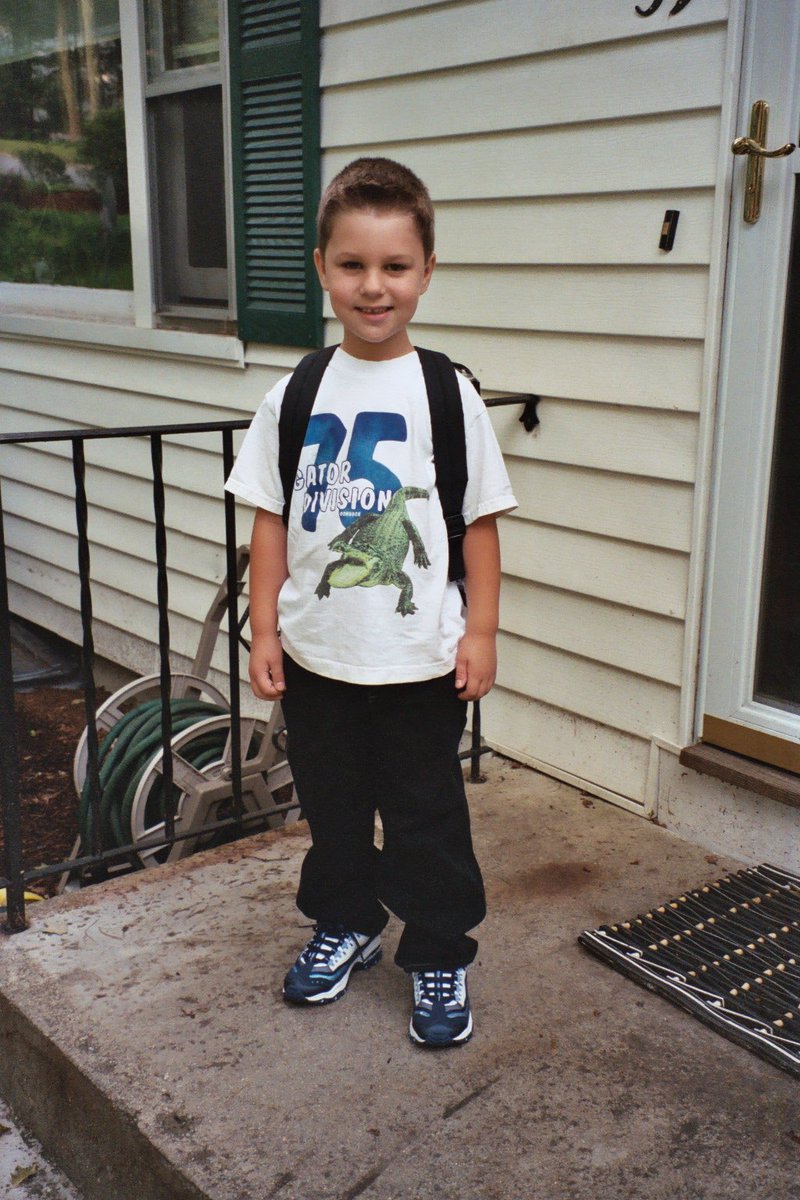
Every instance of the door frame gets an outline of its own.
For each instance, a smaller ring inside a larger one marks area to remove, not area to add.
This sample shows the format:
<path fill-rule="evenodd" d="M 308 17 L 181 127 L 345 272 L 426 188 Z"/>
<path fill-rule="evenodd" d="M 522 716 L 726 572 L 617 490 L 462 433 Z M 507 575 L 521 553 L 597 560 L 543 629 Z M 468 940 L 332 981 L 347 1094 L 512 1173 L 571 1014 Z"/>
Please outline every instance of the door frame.
<path fill-rule="evenodd" d="M 760 223 L 749 227 L 742 220 L 745 162 L 734 162 L 722 122 L 723 153 L 729 155 L 728 173 L 732 180 L 727 268 L 724 291 L 708 536 L 708 562 L 696 720 L 703 739 L 765 761 L 800 770 L 800 717 L 752 700 L 758 612 L 782 335 L 782 324 L 792 223 L 793 176 L 800 170 L 800 150 L 789 159 L 766 162 L 765 200 Z M 797 53 L 800 43 L 800 16 L 789 40 L 779 27 L 785 15 L 772 0 L 749 0 L 743 15 L 741 71 L 738 75 L 736 133 L 748 133 L 750 106 L 755 99 L 768 99 L 771 112 L 767 143 L 772 147 L 797 136 L 795 89 L 800 89 Z M 772 27 L 776 37 L 763 36 Z"/>

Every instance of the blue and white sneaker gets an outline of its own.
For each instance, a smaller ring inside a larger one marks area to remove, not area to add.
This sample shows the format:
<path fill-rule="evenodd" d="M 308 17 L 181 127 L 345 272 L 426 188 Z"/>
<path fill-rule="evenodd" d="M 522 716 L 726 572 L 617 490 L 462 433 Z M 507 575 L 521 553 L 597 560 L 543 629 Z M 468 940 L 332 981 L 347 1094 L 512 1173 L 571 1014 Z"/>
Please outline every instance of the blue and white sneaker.
<path fill-rule="evenodd" d="M 466 1042 L 472 1036 L 473 1024 L 466 984 L 466 967 L 460 968 L 413 971 L 414 1007 L 409 1028 L 410 1038 L 418 1044 L 438 1048 Z"/>
<path fill-rule="evenodd" d="M 351 971 L 359 969 L 367 969 L 379 962 L 382 954 L 379 935 L 373 936 L 350 932 L 342 932 L 316 927 L 314 935 L 286 975 L 283 986 L 283 995 L 286 1000 L 298 1004 L 324 1004 L 338 999 L 347 987 Z"/>

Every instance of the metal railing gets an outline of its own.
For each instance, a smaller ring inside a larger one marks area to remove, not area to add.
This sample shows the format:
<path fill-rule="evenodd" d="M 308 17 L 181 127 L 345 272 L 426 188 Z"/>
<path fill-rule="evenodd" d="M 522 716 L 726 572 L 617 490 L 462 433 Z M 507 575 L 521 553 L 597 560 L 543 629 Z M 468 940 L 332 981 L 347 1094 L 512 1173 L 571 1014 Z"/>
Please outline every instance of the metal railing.
<path fill-rule="evenodd" d="M 81 856 L 27 871 L 23 861 L 19 770 L 3 506 L 0 490 L 0 784 L 5 876 L 0 883 L 6 890 L 5 933 L 25 930 L 25 885 L 78 870 L 102 874 L 111 863 L 136 862 L 138 853 L 152 847 L 171 846 L 186 839 L 219 832 L 254 830 L 264 823 L 264 813 L 245 813 L 242 802 L 242 767 L 239 651 L 246 614 L 240 618 L 235 499 L 222 488 L 233 466 L 233 433 L 248 428 L 249 420 L 225 421 L 102 429 L 0 434 L 0 445 L 66 442 L 71 443 L 82 637 L 82 676 L 86 725 L 88 802 L 91 815 L 91 846 L 81 845 Z M 155 838 L 111 847 L 103 845 L 96 684 L 85 445 L 88 441 L 133 438 L 149 438 L 152 478 L 160 689 L 162 698 L 172 695 L 166 520 L 163 469 L 163 438 L 189 434 L 221 434 L 222 446 L 220 489 L 223 496 L 224 510 L 231 738 L 230 778 L 234 815 L 182 833 L 176 831 L 176 790 L 173 786 L 172 714 L 169 702 L 161 704 L 162 789 L 165 807 L 164 829 Z M 525 405 L 520 420 L 529 431 L 537 424 L 536 396 L 520 395 L 487 399 L 487 407 L 514 404 Z M 471 779 L 479 778 L 479 756 L 486 751 L 480 735 L 480 706 L 473 705 L 471 748 L 460 756 L 471 760 Z"/>
<path fill-rule="evenodd" d="M 101 796 L 94 645 L 85 443 L 100 439 L 149 438 L 152 476 L 160 685 L 162 698 L 171 696 L 169 601 L 162 438 L 188 434 L 222 434 L 221 489 L 233 465 L 233 433 L 248 428 L 249 420 L 225 421 L 93 430 L 74 430 L 0 435 L 0 445 L 66 442 L 71 443 L 82 636 L 82 671 L 87 738 L 87 787 L 92 820 L 92 843 L 80 857 L 26 872 L 23 861 L 10 616 L 2 497 L 0 493 L 0 783 L 4 837 L 5 877 L 0 884 L 6 888 L 6 931 L 17 932 L 25 928 L 25 884 L 78 869 L 104 869 L 111 861 L 122 861 L 146 847 L 144 842 L 110 848 L 102 845 Z M 235 500 L 231 494 L 223 491 L 225 532 L 231 735 L 231 783 L 235 815 L 183 834 L 175 832 L 176 800 L 173 787 L 172 716 L 170 704 L 161 704 L 161 729 L 163 793 L 165 800 L 165 826 L 157 845 L 170 845 L 189 837 L 255 822 L 259 814 L 243 814 L 241 798 L 241 747 L 240 743 L 239 650 L 242 624 L 239 618 Z"/>

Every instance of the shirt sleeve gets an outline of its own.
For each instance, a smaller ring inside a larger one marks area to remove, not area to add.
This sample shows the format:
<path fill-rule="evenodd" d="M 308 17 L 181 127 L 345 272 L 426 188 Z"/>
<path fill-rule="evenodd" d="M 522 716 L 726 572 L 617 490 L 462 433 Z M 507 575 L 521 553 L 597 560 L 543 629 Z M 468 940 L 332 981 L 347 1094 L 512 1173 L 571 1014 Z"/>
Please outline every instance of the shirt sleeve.
<path fill-rule="evenodd" d="M 480 517 L 505 513 L 511 511 L 517 506 L 503 458 L 486 407 L 470 382 L 461 376 L 459 380 L 464 408 L 467 455 L 468 481 L 465 493 L 463 512 L 465 523 L 469 525 Z"/>
<path fill-rule="evenodd" d="M 287 374 L 267 394 L 255 415 L 246 433 L 232 470 L 225 485 L 227 491 L 258 507 L 279 515 L 283 514 L 284 498 L 278 463 L 280 406 L 289 376 Z"/>

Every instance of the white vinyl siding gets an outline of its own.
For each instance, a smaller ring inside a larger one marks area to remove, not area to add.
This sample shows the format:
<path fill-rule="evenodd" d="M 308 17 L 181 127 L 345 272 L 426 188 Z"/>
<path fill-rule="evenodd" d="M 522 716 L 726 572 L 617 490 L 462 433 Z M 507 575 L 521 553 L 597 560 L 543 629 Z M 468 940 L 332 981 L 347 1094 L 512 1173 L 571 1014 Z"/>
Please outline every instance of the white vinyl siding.
<path fill-rule="evenodd" d="M 728 0 L 695 0 L 673 18 L 667 2 L 650 18 L 637 17 L 633 0 L 552 3 L 544 0 L 321 0 L 323 183 L 358 154 L 385 153 L 408 164 L 427 181 L 436 204 L 438 266 L 413 328 L 414 339 L 471 366 L 487 393 L 540 394 L 538 431 L 525 433 L 515 405 L 492 415 L 521 507 L 501 522 L 504 570 L 498 686 L 484 704 L 484 733 L 499 748 L 631 805 L 644 804 L 653 738 L 677 741 L 684 665 L 700 422 L 704 415 L 710 268 L 720 205 L 719 154 L 728 32 Z M 299 356 L 281 347 L 247 346 L 245 365 L 105 347 L 99 331 L 96 346 L 9 338 L 0 342 L 4 429 L 143 424 L 251 415 L 264 392 Z M 88 448 L 90 497 L 102 508 L 91 516 L 98 641 L 102 651 L 137 669 L 154 669 L 156 630 L 149 449 L 146 444 L 94 443 Z M 3 451 L 4 489 L 15 608 L 75 635 L 78 628 L 74 541 L 70 528 L 71 468 L 64 448 Z M 202 618 L 223 572 L 220 439 L 183 438 L 165 447 L 171 602 L 175 646 L 191 658 Z M 657 242 L 665 209 L 681 210 L 674 250 L 666 255 Z M 239 540 L 247 540 L 251 513 L 239 512 Z M 340 332 L 327 309 L 326 342 Z"/>
<path fill-rule="evenodd" d="M 359 153 L 382 153 L 408 163 L 429 184 L 437 209 L 437 271 L 418 312 L 415 339 L 470 365 L 487 392 L 537 392 L 541 425 L 533 436 L 522 430 L 517 407 L 495 411 L 493 420 L 521 507 L 501 523 L 504 572 L 498 688 L 483 706 L 486 736 L 512 753 L 642 804 L 653 737 L 675 741 L 678 735 L 701 408 L 713 226 L 719 203 L 718 160 L 728 32 L 725 1 L 691 4 L 671 19 L 668 4 L 648 19 L 636 15 L 633 2 L 550 5 L 499 0 L 425 6 L 323 0 L 323 181 Z M 681 211 L 674 250 L 665 254 L 657 245 L 665 209 Z M 339 332 L 328 308 L 329 341 Z"/>
<path fill-rule="evenodd" d="M 325 138 L 332 144 L 343 144 L 355 126 L 365 139 L 386 141 L 415 140 L 423 128 L 425 138 L 531 130 L 530 114 L 535 114 L 537 133 L 549 126 L 563 128 L 601 120 L 618 122 L 626 118 L 716 108 L 720 97 L 725 34 L 724 25 L 689 33 L 684 29 L 639 44 L 634 58 L 628 41 L 543 54 L 469 66 L 455 77 L 451 71 L 374 80 L 353 88 L 333 88 L 326 101 Z M 326 80 L 333 82 L 332 50 L 326 47 Z M 475 106 L 475 95 L 485 97 L 480 106 Z"/>
<path fill-rule="evenodd" d="M 660 251 L 651 229 L 653 206 L 661 201 L 658 193 L 617 194 L 547 198 L 480 200 L 472 202 L 439 202 L 437 206 L 437 252 L 442 261 L 454 264 L 543 264 L 650 266 L 707 265 L 710 253 L 713 194 L 712 190 L 671 190 L 670 203 L 680 211 L 691 203 L 694 220 L 680 228 L 681 235 L 669 256 Z"/>
<path fill-rule="evenodd" d="M 576 47 L 593 47 L 620 40 L 641 42 L 681 29 L 685 30 L 726 21 L 728 0 L 695 0 L 680 15 L 679 22 L 666 19 L 670 6 L 665 3 L 653 19 L 638 18 L 632 0 L 567 0 L 556 4 L 549 0 L 462 0 L 461 4 L 443 0 L 425 5 L 427 12 L 416 12 L 420 5 L 372 0 L 321 0 L 321 24 L 327 31 L 323 54 L 323 87 L 463 67 L 470 64 L 567 51 Z M 580 82 L 572 81 L 572 94 L 565 96 L 564 119 L 569 120 L 568 105 Z"/>

